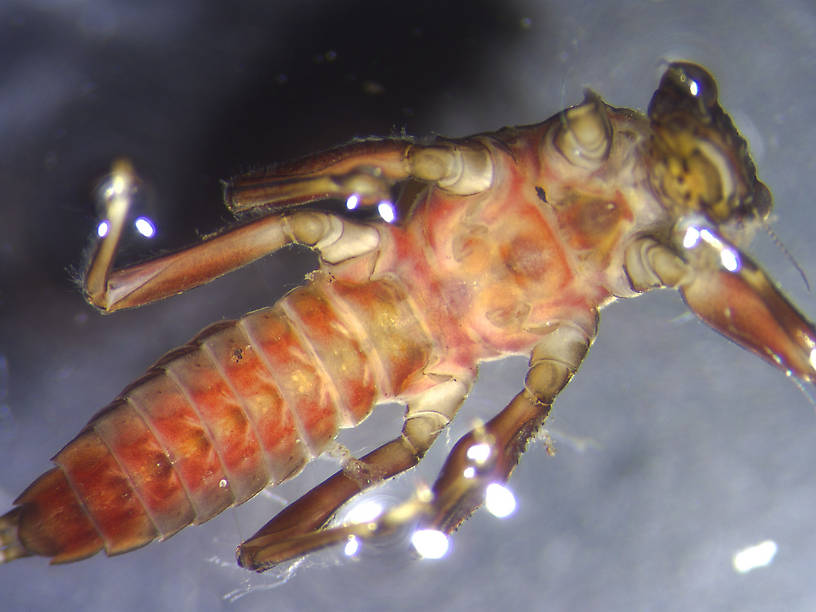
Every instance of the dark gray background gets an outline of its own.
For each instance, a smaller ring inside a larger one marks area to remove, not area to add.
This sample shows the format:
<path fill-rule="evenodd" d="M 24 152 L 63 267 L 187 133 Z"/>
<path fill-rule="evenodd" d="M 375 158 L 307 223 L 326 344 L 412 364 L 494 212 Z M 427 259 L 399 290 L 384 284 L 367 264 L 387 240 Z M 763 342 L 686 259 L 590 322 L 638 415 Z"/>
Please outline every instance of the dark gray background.
<path fill-rule="evenodd" d="M 615 105 L 645 108 L 666 59 L 686 58 L 703 63 L 717 76 L 723 101 L 751 141 L 761 177 L 776 195 L 779 235 L 810 276 L 816 278 L 814 114 L 816 87 L 816 13 L 811 2 L 482 1 L 468 2 L 254 2 L 6 0 L 0 6 L 0 511 L 49 464 L 48 459 L 101 407 L 157 357 L 207 324 L 272 302 L 300 281 L 313 260 L 301 252 L 284 252 L 215 284 L 140 310 L 101 318 L 84 304 L 71 279 L 95 222 L 92 188 L 116 156 L 129 156 L 147 184 L 163 234 L 152 249 L 181 247 L 229 219 L 220 204 L 219 179 L 259 163 L 285 159 L 356 137 L 400 131 L 460 136 L 506 125 L 538 122 L 579 99 L 589 85 Z M 511 482 L 520 504 L 517 515 L 501 522 L 481 511 L 457 533 L 450 557 L 438 562 L 412 562 L 400 542 L 352 563 L 331 552 L 310 561 L 276 589 L 276 576 L 255 576 L 234 567 L 232 549 L 282 506 L 266 496 L 136 553 L 53 568 L 37 558 L 0 567 L 0 605 L 7 610 L 526 609 L 575 610 L 814 610 L 816 415 L 807 398 L 784 376 L 687 317 L 678 296 L 668 292 L 616 304 L 603 313 L 599 338 L 577 379 L 559 399 L 550 424 L 558 454 L 549 459 L 542 443 L 529 450 Z M 524 361 L 519 359 L 483 367 L 481 380 L 465 408 L 423 465 L 392 488 L 395 495 L 408 496 L 418 482 L 432 480 L 446 452 L 477 415 L 491 415 L 513 396 L 523 379 Z M 816 307 L 793 267 L 765 235 L 752 250 L 811 317 Z M 356 453 L 366 451 L 398 431 L 400 409 L 385 407 L 345 440 Z M 768 538 L 776 541 L 780 550 L 771 566 L 740 576 L 730 565 L 733 552 Z M 274 494 L 291 501 L 335 468 L 321 460 Z M 233 605 L 222 598 L 248 582 L 253 591 Z M 134 240 L 132 257 L 149 248 Z"/>

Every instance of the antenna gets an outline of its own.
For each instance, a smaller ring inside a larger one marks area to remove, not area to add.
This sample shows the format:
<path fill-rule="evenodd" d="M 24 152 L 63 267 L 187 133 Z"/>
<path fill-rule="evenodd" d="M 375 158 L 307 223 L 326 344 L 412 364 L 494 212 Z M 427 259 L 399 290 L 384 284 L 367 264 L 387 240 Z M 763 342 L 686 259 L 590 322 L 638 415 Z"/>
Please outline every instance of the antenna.
<path fill-rule="evenodd" d="M 811 286 L 807 277 L 803 269 L 796 260 L 767 222 L 756 213 L 757 217 L 774 244 L 781 250 L 794 267 L 799 272 L 808 293 L 811 293 Z"/>
<path fill-rule="evenodd" d="M 816 400 L 813 396 L 809 388 L 805 387 L 803 383 L 799 380 L 793 376 L 790 376 L 789 379 L 795 385 L 808 401 L 812 408 L 816 411 Z"/>

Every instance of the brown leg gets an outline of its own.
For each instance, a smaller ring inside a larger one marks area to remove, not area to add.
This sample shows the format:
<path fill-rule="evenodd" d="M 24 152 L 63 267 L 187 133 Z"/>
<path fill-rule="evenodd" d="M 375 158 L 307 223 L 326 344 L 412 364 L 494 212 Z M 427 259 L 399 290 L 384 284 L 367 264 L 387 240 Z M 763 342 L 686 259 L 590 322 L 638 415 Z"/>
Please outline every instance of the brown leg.
<path fill-rule="evenodd" d="M 278 563 L 344 540 L 353 532 L 322 529 L 333 516 L 339 507 L 366 488 L 393 476 L 416 465 L 439 434 L 447 425 L 466 396 L 469 386 L 462 381 L 449 381 L 436 386 L 409 403 L 402 432 L 399 437 L 383 445 L 356 462 L 353 470 L 344 469 L 338 472 L 286 508 L 238 548 L 237 556 L 240 566 L 260 572 Z"/>
<path fill-rule="evenodd" d="M 568 323 L 556 327 L 542 339 L 533 351 L 524 389 L 492 420 L 463 437 L 452 450 L 428 498 L 409 501 L 371 522 L 350 524 L 328 529 L 323 528 L 340 506 L 365 487 L 357 480 L 340 471 L 287 508 L 238 549 L 239 565 L 262 572 L 278 563 L 346 540 L 351 537 L 368 538 L 385 533 L 408 522 L 419 522 L 419 526 L 449 533 L 482 504 L 486 487 L 493 482 L 506 482 L 530 439 L 535 435 L 548 415 L 553 400 L 574 375 L 589 347 L 596 331 L 588 333 Z M 416 464 L 440 430 L 453 415 L 456 393 L 448 393 L 446 405 L 444 393 L 437 398 L 425 397 L 422 405 L 410 407 L 401 437 L 372 452 L 361 460 L 380 477 L 373 481 L 389 477 Z M 487 444 L 488 454 L 469 452 L 473 445 Z M 437 404 L 436 412 L 430 409 L 435 400 Z"/>
<path fill-rule="evenodd" d="M 483 426 L 475 429 L 459 440 L 449 455 L 432 489 L 433 497 L 420 522 L 421 526 L 451 533 L 483 503 L 485 490 L 489 484 L 506 482 L 530 440 L 535 436 L 548 416 L 554 399 L 572 378 L 584 357 L 594 337 L 572 325 L 563 325 L 543 338 L 533 351 L 524 389 L 495 417 Z M 485 443 L 489 449 L 488 456 L 470 449 Z"/>
<path fill-rule="evenodd" d="M 411 178 L 435 184 L 448 192 L 460 195 L 469 195 L 489 189 L 493 181 L 493 163 L 487 148 L 476 141 L 469 142 L 440 140 L 428 145 L 419 145 L 408 139 L 370 139 L 345 145 L 271 168 L 244 174 L 227 183 L 225 193 L 227 206 L 233 213 L 261 207 L 265 209 L 289 207 L 328 198 L 345 198 L 355 195 L 359 206 L 376 206 L 379 201 L 390 198 L 390 189 L 396 183 Z"/>

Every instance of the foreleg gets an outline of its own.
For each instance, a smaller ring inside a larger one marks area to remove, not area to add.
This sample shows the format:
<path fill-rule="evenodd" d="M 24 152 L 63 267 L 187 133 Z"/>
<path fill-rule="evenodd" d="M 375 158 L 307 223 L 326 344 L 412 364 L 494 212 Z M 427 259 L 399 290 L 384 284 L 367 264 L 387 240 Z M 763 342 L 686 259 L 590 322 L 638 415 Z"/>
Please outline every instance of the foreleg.
<path fill-rule="evenodd" d="M 706 323 L 731 340 L 760 356 L 774 366 L 807 382 L 816 381 L 816 329 L 779 290 L 758 265 L 710 227 L 690 221 L 676 226 L 673 238 L 676 244 L 671 248 L 647 236 L 634 242 L 625 253 L 625 268 L 633 290 L 640 292 L 656 287 L 672 287 L 678 289 L 689 308 Z"/>

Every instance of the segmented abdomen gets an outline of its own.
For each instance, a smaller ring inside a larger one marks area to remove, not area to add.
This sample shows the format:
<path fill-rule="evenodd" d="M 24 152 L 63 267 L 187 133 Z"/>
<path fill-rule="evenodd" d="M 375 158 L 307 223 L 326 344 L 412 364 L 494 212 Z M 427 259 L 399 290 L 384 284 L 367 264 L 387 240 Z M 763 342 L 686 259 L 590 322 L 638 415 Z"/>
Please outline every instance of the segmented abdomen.
<path fill-rule="evenodd" d="M 270 483 L 278 483 L 296 474 L 309 459 L 323 451 L 341 427 L 353 426 L 367 416 L 376 400 L 399 394 L 429 361 L 433 344 L 408 306 L 404 289 L 387 280 L 357 284 L 334 282 L 322 274 L 306 286 L 294 290 L 273 307 L 255 311 L 236 321 L 225 321 L 207 328 L 188 344 L 166 355 L 89 422 L 82 432 L 53 458 L 58 467 L 44 474 L 16 500 L 17 507 L 0 520 L 16 520 L 18 540 L 30 553 L 53 557 L 53 562 L 70 561 L 94 554 L 103 547 L 108 554 L 121 553 L 168 536 L 187 525 L 208 520 L 231 505 L 244 502 Z"/>

